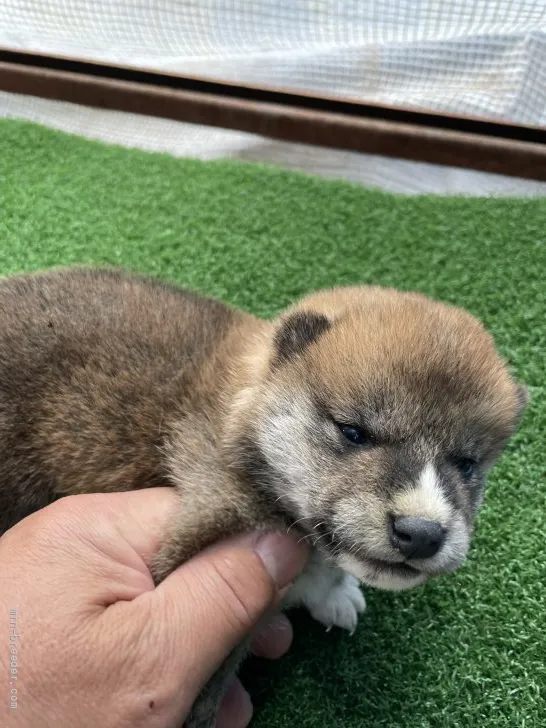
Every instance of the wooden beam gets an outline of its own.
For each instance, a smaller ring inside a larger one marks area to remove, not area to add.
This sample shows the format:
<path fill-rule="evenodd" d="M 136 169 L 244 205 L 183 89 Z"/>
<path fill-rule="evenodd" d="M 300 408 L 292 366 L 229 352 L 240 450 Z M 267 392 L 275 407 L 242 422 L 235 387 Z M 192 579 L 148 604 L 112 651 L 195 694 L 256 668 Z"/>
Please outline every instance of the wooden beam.
<path fill-rule="evenodd" d="M 141 114 L 242 131 L 282 140 L 472 169 L 546 181 L 546 129 L 379 105 L 294 93 L 284 90 L 239 85 L 72 59 L 18 53 L 0 49 L 0 90 L 103 108 Z"/>

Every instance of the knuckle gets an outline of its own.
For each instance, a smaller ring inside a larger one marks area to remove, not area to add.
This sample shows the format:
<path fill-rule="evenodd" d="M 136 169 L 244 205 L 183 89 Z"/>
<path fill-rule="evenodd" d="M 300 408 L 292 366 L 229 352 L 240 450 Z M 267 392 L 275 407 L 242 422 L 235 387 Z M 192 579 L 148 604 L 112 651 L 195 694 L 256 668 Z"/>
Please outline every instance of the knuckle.
<path fill-rule="evenodd" d="M 23 539 L 27 546 L 32 544 L 32 550 L 38 553 L 50 554 L 52 550 L 56 552 L 64 551 L 73 552 L 79 542 L 85 539 L 85 535 L 89 527 L 89 513 L 96 505 L 96 495 L 70 495 L 53 502 L 48 506 L 32 514 L 16 525 L 15 529 L 20 528 L 16 534 L 19 539 Z"/>
<path fill-rule="evenodd" d="M 46 508 L 36 513 L 35 518 L 32 524 L 34 526 L 33 533 L 35 540 L 48 544 L 52 541 L 56 542 L 60 535 L 65 533 L 73 524 L 79 510 L 79 504 L 76 500 L 76 496 L 68 496 L 55 501 Z"/>

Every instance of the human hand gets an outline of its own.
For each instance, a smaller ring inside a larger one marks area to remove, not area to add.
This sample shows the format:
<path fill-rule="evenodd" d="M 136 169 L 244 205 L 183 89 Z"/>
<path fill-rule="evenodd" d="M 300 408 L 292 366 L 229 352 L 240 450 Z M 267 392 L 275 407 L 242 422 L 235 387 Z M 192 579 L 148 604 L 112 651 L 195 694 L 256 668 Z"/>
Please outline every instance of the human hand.
<path fill-rule="evenodd" d="M 104 728 L 169 728 L 180 725 L 200 691 L 231 651 L 278 601 L 280 595 L 305 564 L 306 552 L 295 536 L 277 534 L 244 536 L 218 545 L 188 561 L 155 587 L 147 564 L 159 548 L 169 515 L 175 506 L 176 493 L 166 487 L 122 493 L 83 495 L 65 498 L 21 521 L 0 538 L 0 561 L 1 601 L 10 623 L 2 630 L 0 664 L 8 687 L 0 705 L 0 724 L 12 727 Z M 223 701 L 218 720 L 219 728 L 243 728 L 250 720 L 252 710 L 249 698 L 237 681 Z M 279 657 L 291 644 L 291 628 L 285 617 L 278 615 L 253 643 L 254 652 L 265 657 Z M 10 631 L 19 635 L 10 642 Z"/>

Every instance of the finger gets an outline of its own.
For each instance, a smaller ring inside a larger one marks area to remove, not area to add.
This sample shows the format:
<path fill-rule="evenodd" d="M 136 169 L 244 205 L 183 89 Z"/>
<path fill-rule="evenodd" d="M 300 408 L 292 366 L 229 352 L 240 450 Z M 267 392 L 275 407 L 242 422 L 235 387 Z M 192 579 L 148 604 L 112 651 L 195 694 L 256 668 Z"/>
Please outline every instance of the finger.
<path fill-rule="evenodd" d="M 252 641 L 251 650 L 256 656 L 271 659 L 277 659 L 284 655 L 290 647 L 293 637 L 293 631 L 292 626 L 288 618 L 284 614 L 280 613 L 273 616 L 269 621 L 258 633 Z"/>
<path fill-rule="evenodd" d="M 216 725 L 216 728 L 246 728 L 252 719 L 253 709 L 249 694 L 246 691 L 239 680 L 235 680 L 223 699 L 219 709 Z"/>
<path fill-rule="evenodd" d="M 169 615 L 169 628 L 179 632 L 171 635 L 171 639 L 184 646 L 181 669 L 191 668 L 191 681 L 197 691 L 244 638 L 278 599 L 279 590 L 291 583 L 304 566 L 308 551 L 296 534 L 283 534 L 279 533 L 245 536 L 201 554 L 182 565 L 166 578 L 153 592 L 142 597 L 157 600 L 158 604 L 153 606 L 157 618 L 161 622 L 161 611 Z"/>

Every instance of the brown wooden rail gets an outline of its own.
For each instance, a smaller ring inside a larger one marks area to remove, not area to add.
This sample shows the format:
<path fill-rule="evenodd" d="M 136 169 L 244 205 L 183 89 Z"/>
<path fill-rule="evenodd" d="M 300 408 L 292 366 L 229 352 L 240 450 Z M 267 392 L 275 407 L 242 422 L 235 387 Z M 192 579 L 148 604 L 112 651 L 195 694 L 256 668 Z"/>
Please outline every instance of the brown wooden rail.
<path fill-rule="evenodd" d="M 168 118 L 180 121 L 239 130 L 275 139 L 473 169 L 546 181 L 546 129 L 462 116 L 456 116 L 293 92 L 287 90 L 235 84 L 86 61 L 82 59 L 45 56 L 0 49 L 0 90 L 71 102 L 90 106 Z"/>

